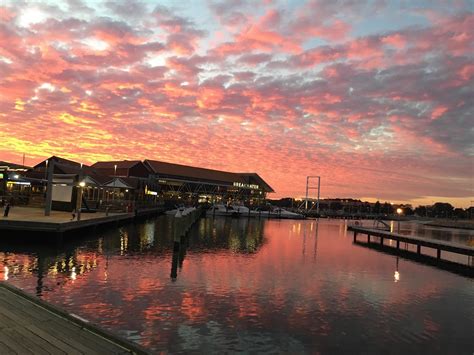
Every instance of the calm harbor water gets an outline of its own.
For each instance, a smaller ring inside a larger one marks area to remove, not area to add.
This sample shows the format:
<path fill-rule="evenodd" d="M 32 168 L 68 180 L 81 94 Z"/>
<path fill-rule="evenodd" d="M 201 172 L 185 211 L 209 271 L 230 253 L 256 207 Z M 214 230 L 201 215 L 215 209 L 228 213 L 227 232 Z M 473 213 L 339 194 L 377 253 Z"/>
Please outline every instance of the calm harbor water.
<path fill-rule="evenodd" d="M 59 248 L 0 244 L 1 279 L 140 344 L 155 352 L 215 352 L 356 353 L 415 353 L 472 354 L 474 350 L 474 286 L 473 279 L 353 244 L 352 233 L 346 231 L 346 222 L 340 220 L 300 221 L 210 218 L 202 219 L 190 232 L 186 247 L 173 255 L 173 239 L 170 218 L 163 216 L 140 224 L 130 225 L 86 236 L 82 240 Z M 474 232 L 426 227 L 413 223 L 403 223 L 400 230 L 404 233 L 473 244 Z"/>

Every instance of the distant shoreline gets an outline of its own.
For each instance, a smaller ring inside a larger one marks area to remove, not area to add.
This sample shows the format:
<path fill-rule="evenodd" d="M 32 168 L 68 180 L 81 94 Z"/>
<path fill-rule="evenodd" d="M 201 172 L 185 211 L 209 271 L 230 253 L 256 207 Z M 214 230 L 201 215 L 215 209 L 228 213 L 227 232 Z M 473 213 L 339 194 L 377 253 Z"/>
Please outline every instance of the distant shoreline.
<path fill-rule="evenodd" d="M 436 220 L 426 223 L 423 224 L 427 226 L 440 227 L 450 228 L 461 229 L 474 230 L 474 221 L 468 220 L 455 221 L 451 220 Z"/>

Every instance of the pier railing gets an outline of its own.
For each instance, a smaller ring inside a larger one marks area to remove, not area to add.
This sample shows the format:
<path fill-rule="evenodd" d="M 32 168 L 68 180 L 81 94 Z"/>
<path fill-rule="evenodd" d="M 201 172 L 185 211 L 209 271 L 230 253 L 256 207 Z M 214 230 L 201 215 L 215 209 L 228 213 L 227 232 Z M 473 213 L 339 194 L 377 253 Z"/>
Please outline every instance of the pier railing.
<path fill-rule="evenodd" d="M 474 247 L 449 242 L 432 239 L 423 238 L 415 236 L 403 235 L 387 231 L 363 227 L 353 226 L 349 226 L 347 231 L 352 231 L 354 234 L 354 242 L 357 242 L 357 234 L 363 234 L 367 235 L 367 242 L 368 244 L 372 243 L 371 237 L 378 237 L 380 245 L 384 246 L 384 239 L 392 240 L 396 242 L 396 249 L 400 249 L 400 242 L 416 245 L 417 249 L 417 254 L 421 255 L 422 247 L 434 249 L 436 250 L 437 254 L 436 258 L 440 260 L 442 251 L 444 251 L 468 256 L 468 262 L 469 266 L 473 267 Z"/>

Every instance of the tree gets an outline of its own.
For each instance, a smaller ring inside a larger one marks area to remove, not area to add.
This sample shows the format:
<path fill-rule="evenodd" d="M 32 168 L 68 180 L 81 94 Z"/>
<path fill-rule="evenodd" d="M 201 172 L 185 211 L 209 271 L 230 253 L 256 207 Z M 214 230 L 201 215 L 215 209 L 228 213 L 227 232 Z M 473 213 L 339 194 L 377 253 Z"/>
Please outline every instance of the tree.
<path fill-rule="evenodd" d="M 453 212 L 453 216 L 458 219 L 464 219 L 468 218 L 468 215 L 467 210 L 465 210 L 461 208 L 455 208 Z"/>
<path fill-rule="evenodd" d="M 333 202 L 331 202 L 330 205 L 330 209 L 333 211 L 338 211 L 342 210 L 343 207 L 341 202 L 337 201 Z"/>
<path fill-rule="evenodd" d="M 386 202 L 385 202 L 383 206 L 383 210 L 382 208 L 383 213 L 388 214 L 392 214 L 394 212 L 393 207 L 390 203 Z"/>
<path fill-rule="evenodd" d="M 381 205 L 379 201 L 375 201 L 377 202 L 375 203 L 373 209 L 373 213 L 376 213 L 377 214 L 381 212 Z"/>
<path fill-rule="evenodd" d="M 411 206 L 405 206 L 404 208 L 403 206 L 403 211 L 404 215 L 408 215 L 407 216 L 415 214 L 414 213 L 414 211 Z"/>
<path fill-rule="evenodd" d="M 451 204 L 448 203 L 436 202 L 433 206 L 432 208 L 434 216 L 440 218 L 450 218 L 452 215 L 454 208 Z"/>
<path fill-rule="evenodd" d="M 428 213 L 428 210 L 426 206 L 417 206 L 414 211 L 415 215 L 420 216 L 427 217 Z"/>

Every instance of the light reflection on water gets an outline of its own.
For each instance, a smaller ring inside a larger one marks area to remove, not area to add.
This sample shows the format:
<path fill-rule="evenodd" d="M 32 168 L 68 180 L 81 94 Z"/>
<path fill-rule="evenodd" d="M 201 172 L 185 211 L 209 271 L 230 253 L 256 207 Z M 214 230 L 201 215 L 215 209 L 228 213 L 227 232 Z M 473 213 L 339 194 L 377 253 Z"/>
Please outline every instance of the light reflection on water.
<path fill-rule="evenodd" d="M 174 253 L 172 226 L 169 218 L 161 217 L 154 221 L 122 227 L 55 250 L 46 248 L 0 245 L 0 258 L 3 262 L 1 278 L 66 309 L 156 351 L 184 352 L 195 351 L 228 352 L 235 351 L 258 352 L 325 353 L 342 352 L 361 353 L 399 352 L 471 353 L 474 346 L 471 335 L 474 323 L 474 287 L 472 279 L 354 245 L 345 221 L 293 221 L 211 218 L 201 220 L 191 231 L 182 248 Z M 442 230 L 403 222 L 402 233 L 467 243 L 472 242 L 473 233 L 459 230 Z"/>

